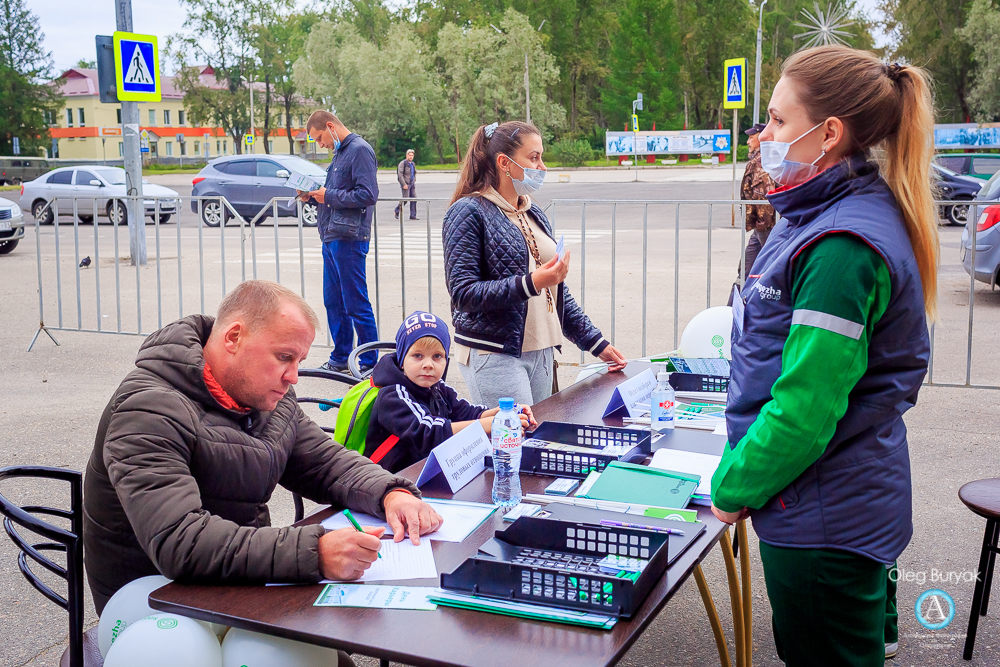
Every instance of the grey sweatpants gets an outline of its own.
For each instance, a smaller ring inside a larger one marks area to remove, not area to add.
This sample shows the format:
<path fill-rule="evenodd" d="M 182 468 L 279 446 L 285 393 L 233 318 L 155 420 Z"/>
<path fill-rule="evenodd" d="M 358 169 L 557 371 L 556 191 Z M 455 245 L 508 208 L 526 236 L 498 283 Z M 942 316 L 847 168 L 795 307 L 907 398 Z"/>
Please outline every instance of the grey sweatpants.
<path fill-rule="evenodd" d="M 469 365 L 457 364 L 470 393 L 472 402 L 492 408 L 498 406 L 500 397 L 512 397 L 516 403 L 530 406 L 550 396 L 552 392 L 553 354 L 554 348 L 550 347 L 542 350 L 526 352 L 519 358 L 503 354 L 481 354 L 473 348 L 470 353 Z"/>

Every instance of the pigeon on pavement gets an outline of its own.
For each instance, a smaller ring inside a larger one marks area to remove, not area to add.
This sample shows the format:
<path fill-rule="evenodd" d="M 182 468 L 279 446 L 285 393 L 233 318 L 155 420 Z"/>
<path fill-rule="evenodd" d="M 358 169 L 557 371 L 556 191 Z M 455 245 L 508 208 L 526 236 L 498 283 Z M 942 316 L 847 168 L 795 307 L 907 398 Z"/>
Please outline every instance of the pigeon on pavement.
<path fill-rule="evenodd" d="M 81 261 L 79 265 L 80 268 L 86 268 L 90 266 L 92 262 L 90 257 L 86 255 Z"/>

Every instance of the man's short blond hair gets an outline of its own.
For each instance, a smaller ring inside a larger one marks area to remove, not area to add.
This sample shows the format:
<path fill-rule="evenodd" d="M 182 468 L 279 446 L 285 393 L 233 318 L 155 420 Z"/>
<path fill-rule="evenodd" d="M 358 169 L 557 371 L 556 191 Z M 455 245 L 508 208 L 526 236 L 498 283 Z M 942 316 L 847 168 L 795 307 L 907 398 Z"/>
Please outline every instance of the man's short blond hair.
<path fill-rule="evenodd" d="M 306 128 L 307 133 L 314 129 L 318 129 L 322 130 L 326 129 L 327 123 L 342 124 L 334 114 L 325 110 L 317 110 L 312 113 L 307 121 Z"/>
<path fill-rule="evenodd" d="M 226 325 L 239 318 L 250 332 L 255 332 L 268 326 L 284 304 L 289 303 L 297 307 L 314 329 L 319 329 L 319 319 L 314 311 L 301 296 L 286 287 L 274 282 L 265 280 L 248 280 L 241 283 L 225 296 L 219 306 L 215 324 Z"/>

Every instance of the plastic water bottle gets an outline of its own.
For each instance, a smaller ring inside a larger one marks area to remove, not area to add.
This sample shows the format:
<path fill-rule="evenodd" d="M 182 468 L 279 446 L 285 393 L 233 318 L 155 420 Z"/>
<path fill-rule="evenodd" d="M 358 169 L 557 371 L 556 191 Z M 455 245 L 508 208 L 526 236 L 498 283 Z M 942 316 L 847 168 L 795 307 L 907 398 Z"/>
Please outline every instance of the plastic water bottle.
<path fill-rule="evenodd" d="M 500 411 L 495 415 L 491 428 L 492 454 L 495 475 L 492 492 L 492 502 L 504 508 L 515 506 L 521 499 L 521 489 L 519 473 L 522 450 L 522 430 L 520 418 L 512 398 L 499 398 Z"/>
<path fill-rule="evenodd" d="M 671 429 L 675 427 L 675 416 L 676 398 L 674 389 L 669 383 L 670 372 L 659 372 L 657 376 L 658 384 L 651 394 L 651 428 L 656 431 L 664 429 Z"/>

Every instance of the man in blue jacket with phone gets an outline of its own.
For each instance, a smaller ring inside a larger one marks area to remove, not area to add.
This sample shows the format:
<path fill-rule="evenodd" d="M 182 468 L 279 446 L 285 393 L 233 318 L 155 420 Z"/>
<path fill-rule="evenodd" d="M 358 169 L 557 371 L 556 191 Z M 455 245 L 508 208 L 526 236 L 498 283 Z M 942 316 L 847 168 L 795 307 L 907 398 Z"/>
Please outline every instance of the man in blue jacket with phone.
<path fill-rule="evenodd" d="M 329 329 L 334 346 L 329 359 L 319 368 L 343 372 L 347 370 L 347 360 L 354 346 L 355 332 L 358 345 L 378 340 L 376 322 L 368 294 L 366 276 L 366 264 L 374 207 L 378 198 L 377 165 L 374 150 L 364 139 L 348 130 L 333 113 L 319 109 L 310 116 L 306 128 L 308 135 L 322 147 L 334 151 L 323 188 L 300 195 L 303 201 L 314 200 L 318 206 L 318 229 L 323 246 L 324 272 L 323 291 Z M 359 362 L 364 370 L 373 367 L 378 353 L 372 351 L 361 356 Z"/>

